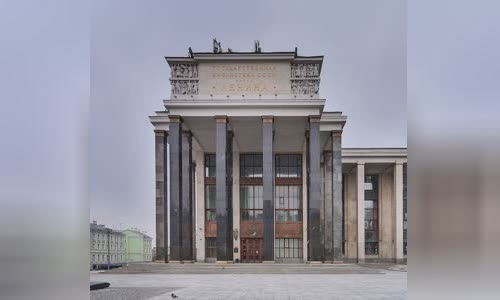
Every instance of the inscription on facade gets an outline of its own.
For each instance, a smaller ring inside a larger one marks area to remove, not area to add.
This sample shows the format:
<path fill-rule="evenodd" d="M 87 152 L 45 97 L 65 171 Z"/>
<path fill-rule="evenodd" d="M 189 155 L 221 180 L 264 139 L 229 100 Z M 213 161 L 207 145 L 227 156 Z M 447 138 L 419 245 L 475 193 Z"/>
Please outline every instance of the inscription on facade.
<path fill-rule="evenodd" d="M 208 63 L 199 65 L 199 75 L 200 79 L 199 94 L 227 95 L 233 94 L 246 95 L 263 95 L 290 94 L 289 64 L 285 63 Z"/>

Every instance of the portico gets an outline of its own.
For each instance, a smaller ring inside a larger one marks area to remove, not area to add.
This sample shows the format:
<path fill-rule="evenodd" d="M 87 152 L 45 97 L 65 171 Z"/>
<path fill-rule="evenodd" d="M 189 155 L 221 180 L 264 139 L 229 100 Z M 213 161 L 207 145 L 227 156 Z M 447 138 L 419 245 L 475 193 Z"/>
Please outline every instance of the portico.
<path fill-rule="evenodd" d="M 296 52 L 242 53 L 211 53 L 199 52 L 186 57 L 166 57 L 171 68 L 172 95 L 164 101 L 165 110 L 157 112 L 149 118 L 155 129 L 156 169 L 157 260 L 168 262 L 319 262 L 330 263 L 354 260 L 362 262 L 366 259 L 403 259 L 403 166 L 406 162 L 406 151 L 342 149 L 342 136 L 347 117 L 340 112 L 324 112 L 325 99 L 319 97 L 319 85 L 323 56 L 299 57 Z M 377 257 L 365 255 L 365 174 L 382 174 L 377 178 L 381 193 L 368 205 L 380 204 L 380 231 L 373 231 L 377 236 Z"/>

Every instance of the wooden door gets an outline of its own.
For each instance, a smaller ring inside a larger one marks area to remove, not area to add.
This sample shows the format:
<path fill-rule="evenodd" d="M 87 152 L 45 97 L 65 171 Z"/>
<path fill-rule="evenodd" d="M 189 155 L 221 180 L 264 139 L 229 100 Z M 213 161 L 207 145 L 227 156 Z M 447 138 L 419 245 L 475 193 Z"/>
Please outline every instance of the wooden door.
<path fill-rule="evenodd" d="M 241 263 L 259 263 L 263 261 L 263 238 L 245 238 L 241 240 L 242 249 L 241 256 Z"/>

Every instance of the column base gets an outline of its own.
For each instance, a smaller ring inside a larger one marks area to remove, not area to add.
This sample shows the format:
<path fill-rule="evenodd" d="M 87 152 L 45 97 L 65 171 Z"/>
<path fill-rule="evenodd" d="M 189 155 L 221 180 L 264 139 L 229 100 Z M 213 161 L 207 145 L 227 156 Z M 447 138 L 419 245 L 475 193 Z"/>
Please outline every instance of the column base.
<path fill-rule="evenodd" d="M 164 261 L 166 260 L 154 260 L 153 263 L 169 263 Z"/>
<path fill-rule="evenodd" d="M 234 264 L 234 262 L 232 261 L 216 261 L 215 264 L 225 265 L 228 264 Z"/>

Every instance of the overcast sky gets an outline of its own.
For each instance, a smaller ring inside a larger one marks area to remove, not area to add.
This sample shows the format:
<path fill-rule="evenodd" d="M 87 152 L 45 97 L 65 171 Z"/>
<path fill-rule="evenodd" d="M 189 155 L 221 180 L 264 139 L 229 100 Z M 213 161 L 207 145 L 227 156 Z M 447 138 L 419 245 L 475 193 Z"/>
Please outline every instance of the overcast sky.
<path fill-rule="evenodd" d="M 327 100 L 325 110 L 343 111 L 349 118 L 343 136 L 343 147 L 407 147 L 406 83 L 406 48 L 405 1 L 388 0 L 383 1 L 211 1 L 93 1 L 91 25 L 91 83 L 89 175 L 90 193 L 90 218 L 115 228 L 138 227 L 154 237 L 155 212 L 154 207 L 154 139 L 153 128 L 147 117 L 157 110 L 162 110 L 162 100 L 169 96 L 169 68 L 163 56 L 185 56 L 190 46 L 195 51 L 211 51 L 213 37 L 221 41 L 224 48 L 230 47 L 235 51 L 252 51 L 254 40 L 260 40 L 262 51 L 293 51 L 296 46 L 300 55 L 325 55 L 319 94 Z"/>

